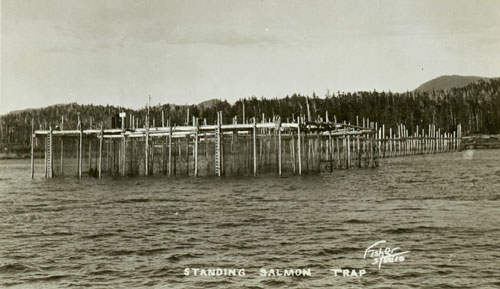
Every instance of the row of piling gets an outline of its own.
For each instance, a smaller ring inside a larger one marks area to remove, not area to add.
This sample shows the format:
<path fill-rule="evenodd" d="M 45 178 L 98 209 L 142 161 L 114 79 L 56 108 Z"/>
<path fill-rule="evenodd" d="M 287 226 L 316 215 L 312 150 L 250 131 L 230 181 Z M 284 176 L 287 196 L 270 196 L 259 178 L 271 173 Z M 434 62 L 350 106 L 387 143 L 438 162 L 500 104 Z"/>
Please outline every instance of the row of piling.
<path fill-rule="evenodd" d="M 83 129 L 80 120 L 76 130 L 53 129 L 43 130 L 32 130 L 31 141 L 31 177 L 35 175 L 34 154 L 35 149 L 43 149 L 45 158 L 45 177 L 50 177 L 76 174 L 80 179 L 84 174 L 100 178 L 104 175 L 113 176 L 155 175 L 176 176 L 182 175 L 199 176 L 259 175 L 268 173 L 298 175 L 310 173 L 331 172 L 337 169 L 348 169 L 354 167 L 378 167 L 379 158 L 416 154 L 433 153 L 459 150 L 461 134 L 459 125 L 456 132 L 444 133 L 431 124 L 427 131 L 417 129 L 410 135 L 408 130 L 402 124 L 393 130 L 386 131 L 385 127 L 364 119 L 361 126 L 344 123 L 331 122 L 327 120 L 307 121 L 302 116 L 291 122 L 281 122 L 281 118 L 277 117 L 269 121 L 256 122 L 255 118 L 242 124 L 233 119 L 232 124 L 223 124 L 221 111 L 219 112 L 216 123 L 212 125 L 200 125 L 201 121 L 194 116 L 191 125 L 177 126 L 168 122 L 160 127 L 149 127 L 148 118 L 143 128 L 119 129 Z"/>

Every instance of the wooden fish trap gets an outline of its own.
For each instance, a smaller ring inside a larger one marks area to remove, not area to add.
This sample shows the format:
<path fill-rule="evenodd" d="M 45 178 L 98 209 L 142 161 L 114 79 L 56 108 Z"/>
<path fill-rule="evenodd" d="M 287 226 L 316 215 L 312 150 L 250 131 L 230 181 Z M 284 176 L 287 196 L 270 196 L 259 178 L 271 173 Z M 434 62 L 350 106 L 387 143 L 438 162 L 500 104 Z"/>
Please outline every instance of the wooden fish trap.
<path fill-rule="evenodd" d="M 193 117 L 192 124 L 188 126 L 171 125 L 168 120 L 166 126 L 150 127 L 147 119 L 145 127 L 124 129 L 84 129 L 79 121 L 78 129 L 70 130 L 32 130 L 32 141 L 31 176 L 35 173 L 34 157 L 33 152 L 36 146 L 43 146 L 45 153 L 45 176 L 49 178 L 54 176 L 75 175 L 80 178 L 86 175 L 97 177 L 108 176 L 164 175 L 169 176 L 222 176 L 274 174 L 279 175 L 298 175 L 325 172 L 356 167 L 377 167 L 380 153 L 380 145 L 386 145 L 377 139 L 377 131 L 373 122 L 367 122 L 367 127 L 324 121 L 307 121 L 302 117 L 292 122 L 282 122 L 278 116 L 271 120 L 257 123 L 254 117 L 250 122 L 223 124 L 221 111 L 219 112 L 216 123 L 211 125 L 201 124 L 199 118 Z"/>

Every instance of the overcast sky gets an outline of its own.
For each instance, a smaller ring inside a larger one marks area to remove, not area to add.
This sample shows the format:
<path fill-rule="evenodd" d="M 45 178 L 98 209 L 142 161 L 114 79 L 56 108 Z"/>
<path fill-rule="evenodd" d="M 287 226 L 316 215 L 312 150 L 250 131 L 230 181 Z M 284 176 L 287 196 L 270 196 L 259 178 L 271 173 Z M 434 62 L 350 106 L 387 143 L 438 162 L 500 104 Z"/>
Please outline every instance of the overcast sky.
<path fill-rule="evenodd" d="M 150 94 L 153 104 L 164 103 L 190 104 L 213 98 L 226 99 L 231 102 L 247 96 L 282 97 L 294 93 L 325 95 L 327 91 L 389 90 L 394 91 L 412 90 L 425 81 L 446 74 L 500 76 L 500 0 L 407 1 L 351 1 L 287 1 L 157 0 L 1 0 L 1 83 L 0 114 L 13 110 L 70 102 L 119 105 L 135 108 L 145 105 Z"/>

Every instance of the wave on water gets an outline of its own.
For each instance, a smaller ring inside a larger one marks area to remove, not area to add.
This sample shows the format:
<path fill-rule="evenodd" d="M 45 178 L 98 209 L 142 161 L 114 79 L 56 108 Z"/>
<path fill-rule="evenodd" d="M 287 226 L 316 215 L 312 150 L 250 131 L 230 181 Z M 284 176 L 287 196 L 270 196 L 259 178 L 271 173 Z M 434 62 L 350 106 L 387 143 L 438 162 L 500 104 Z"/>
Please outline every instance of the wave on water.
<path fill-rule="evenodd" d="M 345 171 L 301 177 L 177 178 L 158 177 L 138 178 L 71 179 L 33 180 L 27 174 L 10 171 L 1 161 L 0 212 L 0 287 L 27 288 L 252 288 L 469 288 L 495 288 L 500 286 L 495 274 L 500 254 L 500 248 L 494 241 L 500 239 L 500 210 L 499 151 L 474 151 L 474 161 L 463 159 L 461 153 L 438 154 L 427 157 L 380 159 L 381 167 L 374 169 Z M 362 259 L 367 247 L 381 239 L 402 251 L 409 251 L 403 262 L 382 265 L 380 270 L 370 267 L 371 260 Z M 245 268 L 246 276 L 184 276 L 184 268 L 220 268 Z M 259 268 L 307 268 L 313 268 L 313 277 L 259 277 Z M 361 279 L 334 277 L 330 268 L 366 269 L 370 272 Z M 23 166 L 29 173 L 29 162 Z"/>

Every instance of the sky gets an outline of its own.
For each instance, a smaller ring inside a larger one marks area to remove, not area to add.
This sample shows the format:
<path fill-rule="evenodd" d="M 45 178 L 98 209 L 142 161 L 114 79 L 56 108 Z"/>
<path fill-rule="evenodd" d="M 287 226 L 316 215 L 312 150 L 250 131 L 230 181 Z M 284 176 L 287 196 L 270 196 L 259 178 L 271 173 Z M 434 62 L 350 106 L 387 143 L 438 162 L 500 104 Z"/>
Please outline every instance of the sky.
<path fill-rule="evenodd" d="M 152 104 L 164 103 L 191 104 L 214 98 L 234 101 L 246 97 L 282 97 L 296 93 L 324 96 L 327 92 L 371 90 L 401 92 L 414 89 L 424 82 L 442 75 L 472 75 L 490 77 L 500 77 L 500 0 L 344 0 L 340 1 L 222 0 L 1 0 L 1 77 L 0 114 L 19 109 L 42 107 L 59 103 L 106 104 L 137 108 L 145 106 L 150 95 Z"/>

